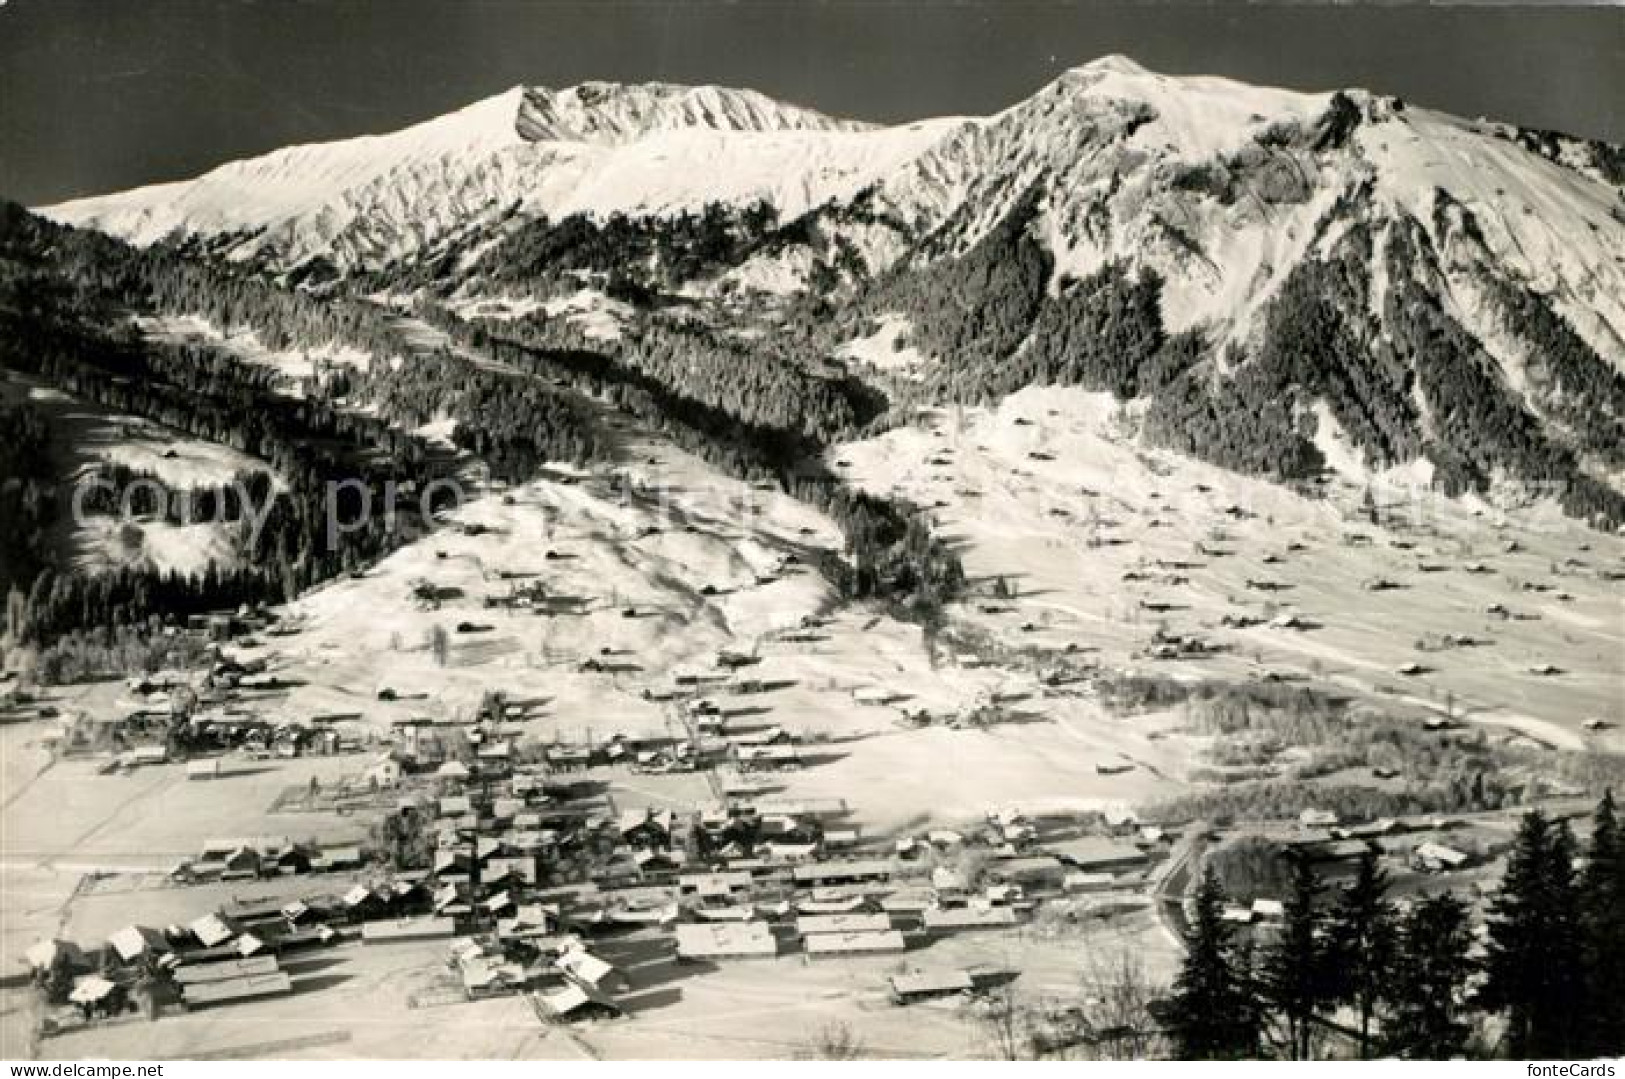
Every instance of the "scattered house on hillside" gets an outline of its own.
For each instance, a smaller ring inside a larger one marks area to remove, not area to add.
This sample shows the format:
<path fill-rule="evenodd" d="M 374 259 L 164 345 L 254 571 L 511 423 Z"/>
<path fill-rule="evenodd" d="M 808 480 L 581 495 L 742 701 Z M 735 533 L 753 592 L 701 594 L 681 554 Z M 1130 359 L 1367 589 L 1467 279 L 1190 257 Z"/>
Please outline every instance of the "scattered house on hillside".
<path fill-rule="evenodd" d="M 1302 811 L 1299 816 L 1299 823 L 1306 828 L 1329 828 L 1338 825 L 1338 819 L 1336 813 L 1326 810 L 1309 808 Z"/>
<path fill-rule="evenodd" d="M 1470 856 L 1464 852 L 1429 840 L 1418 846 L 1413 853 L 1412 862 L 1419 869 L 1429 872 L 1437 872 L 1462 868 L 1470 862 Z"/>

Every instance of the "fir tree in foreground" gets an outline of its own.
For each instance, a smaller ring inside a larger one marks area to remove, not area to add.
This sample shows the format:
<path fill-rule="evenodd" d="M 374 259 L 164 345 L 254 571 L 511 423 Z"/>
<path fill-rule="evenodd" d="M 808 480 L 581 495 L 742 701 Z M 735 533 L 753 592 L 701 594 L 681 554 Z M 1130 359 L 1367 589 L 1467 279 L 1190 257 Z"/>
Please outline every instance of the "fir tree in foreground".
<path fill-rule="evenodd" d="M 1355 1007 L 1359 1018 L 1360 1058 L 1370 1057 L 1373 1020 L 1393 978 L 1396 940 L 1395 913 L 1387 895 L 1390 881 L 1386 873 L 1379 868 L 1375 854 L 1368 850 L 1360 859 L 1355 879 L 1342 893 L 1335 914 L 1332 935 L 1338 999 Z"/>
<path fill-rule="evenodd" d="M 1179 1059 L 1244 1059 L 1258 1056 L 1262 1017 L 1249 988 L 1245 960 L 1233 943 L 1230 926 L 1222 919 L 1226 895 L 1211 868 L 1204 871 L 1194 898 L 1184 965 L 1176 981 L 1168 1023 Z"/>
<path fill-rule="evenodd" d="M 1500 891 L 1492 905 L 1486 982 L 1478 1001 L 1483 1006 L 1504 1011 L 1506 1022 L 1505 1050 L 1514 1059 L 1572 1059 L 1586 1054 L 1591 1013 L 1587 1000 L 1579 889 L 1574 870 L 1575 842 L 1566 823 L 1553 824 L 1537 810 L 1523 816 Z"/>
<path fill-rule="evenodd" d="M 1404 1058 L 1442 1060 L 1458 1057 L 1464 1052 L 1472 1027 L 1463 1017 L 1465 984 L 1476 965 L 1468 954 L 1473 942 L 1467 906 L 1449 893 L 1418 900 L 1405 914 L 1399 927 L 1398 956 L 1389 993 L 1390 1008 L 1384 1026 L 1385 1052 Z"/>
<path fill-rule="evenodd" d="M 1612 792 L 1608 791 L 1598 805 L 1586 865 L 1579 885 L 1588 996 L 1592 1006 L 1586 1049 L 1588 1056 L 1625 1056 L 1625 836 L 1621 833 Z"/>
<path fill-rule="evenodd" d="M 1318 904 L 1326 887 L 1307 858 L 1299 857 L 1293 860 L 1291 893 L 1284 904 L 1285 922 L 1280 936 L 1266 949 L 1263 961 L 1263 995 L 1273 1014 L 1286 1025 L 1288 1055 L 1298 1061 L 1312 1058 L 1314 1024 L 1318 1014 L 1328 1006 L 1334 994 L 1332 958 L 1325 932 L 1325 917 Z"/>

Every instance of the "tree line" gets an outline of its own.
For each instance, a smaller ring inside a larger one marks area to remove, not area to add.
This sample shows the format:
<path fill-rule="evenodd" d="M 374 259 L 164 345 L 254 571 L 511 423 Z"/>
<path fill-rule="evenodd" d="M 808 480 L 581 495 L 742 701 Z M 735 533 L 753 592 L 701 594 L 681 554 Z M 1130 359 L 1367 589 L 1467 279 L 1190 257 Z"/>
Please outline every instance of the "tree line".
<path fill-rule="evenodd" d="M 1568 825 L 1533 810 L 1522 818 L 1501 885 L 1491 901 L 1481 944 L 1466 903 L 1448 891 L 1395 899 L 1388 876 L 1371 853 L 1362 858 L 1352 881 L 1333 896 L 1306 858 L 1289 865 L 1279 932 L 1261 940 L 1242 933 L 1224 916 L 1229 898 L 1211 866 L 1203 873 L 1189 906 L 1186 954 L 1164 1018 L 1177 1057 L 1184 1059 L 1312 1058 L 1331 1038 L 1347 1042 L 1362 1059 L 1379 1055 L 1428 1060 L 1497 1053 L 1517 1059 L 1574 1059 L 1617 1056 L 1625 1051 L 1625 846 L 1611 793 L 1596 808 L 1590 842 L 1582 849 Z"/>

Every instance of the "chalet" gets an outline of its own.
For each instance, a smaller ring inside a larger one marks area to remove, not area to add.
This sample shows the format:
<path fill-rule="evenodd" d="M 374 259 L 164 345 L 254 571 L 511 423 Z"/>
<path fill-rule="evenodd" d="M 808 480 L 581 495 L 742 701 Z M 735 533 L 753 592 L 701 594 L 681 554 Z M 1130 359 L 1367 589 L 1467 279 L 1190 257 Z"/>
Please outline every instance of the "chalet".
<path fill-rule="evenodd" d="M 466 956 L 457 965 L 465 993 L 470 1000 L 474 1000 L 520 992 L 526 988 L 531 980 L 531 972 L 522 964 L 476 953 Z"/>
<path fill-rule="evenodd" d="M 618 827 L 621 840 L 629 846 L 644 849 L 665 849 L 671 847 L 674 818 L 672 811 L 651 809 L 643 810 L 626 810 L 621 813 Z"/>
<path fill-rule="evenodd" d="M 351 845 L 324 849 L 311 856 L 309 864 L 312 870 L 337 871 L 359 868 L 363 862 L 363 849 L 358 845 Z"/>
<path fill-rule="evenodd" d="M 182 987 L 182 997 L 188 1008 L 239 1002 L 289 994 L 292 990 L 290 975 L 280 972 L 189 985 Z"/>
<path fill-rule="evenodd" d="M 381 944 L 443 939 L 449 939 L 455 936 L 455 923 L 449 918 L 426 917 L 369 922 L 362 927 L 362 939 L 364 944 Z"/>
<path fill-rule="evenodd" d="M 1255 898 L 1251 906 L 1252 913 L 1257 919 L 1279 921 L 1285 917 L 1285 911 L 1284 904 L 1279 900 L 1263 898 Z"/>
<path fill-rule="evenodd" d="M 545 752 L 546 761 L 555 771 L 564 772 L 579 770 L 589 767 L 592 762 L 592 751 L 587 747 L 551 746 Z"/>
<path fill-rule="evenodd" d="M 832 933 L 836 934 L 882 932 L 892 928 L 890 918 L 884 914 L 845 913 L 841 914 L 817 914 L 798 917 L 796 921 L 796 930 L 802 937 Z"/>
<path fill-rule="evenodd" d="M 70 1002 L 80 1006 L 87 1018 L 99 1014 L 114 1015 L 124 1009 L 127 991 L 124 986 L 99 975 L 92 974 L 77 978 L 68 998 Z"/>
<path fill-rule="evenodd" d="M 239 846 L 226 854 L 220 861 L 219 876 L 224 881 L 247 879 L 252 879 L 260 875 L 262 865 L 259 852 L 250 846 Z"/>
<path fill-rule="evenodd" d="M 827 898 L 819 897 L 816 892 L 814 898 L 794 902 L 794 910 L 800 915 L 849 915 L 862 911 L 868 903 L 868 897 L 861 893 L 846 895 L 832 895 Z"/>
<path fill-rule="evenodd" d="M 516 907 L 512 915 L 498 920 L 497 931 L 499 938 L 537 938 L 551 934 L 558 924 L 558 907 L 541 904 L 524 904 Z"/>
<path fill-rule="evenodd" d="M 792 881 L 799 886 L 811 887 L 835 884 L 845 884 L 887 880 L 891 876 L 892 866 L 889 861 L 881 859 L 822 862 L 794 867 L 792 871 Z"/>
<path fill-rule="evenodd" d="M 728 741 L 737 747 L 791 744 L 794 740 L 793 736 L 781 726 L 770 726 L 756 730 L 730 733 L 726 736 Z"/>
<path fill-rule="evenodd" d="M 668 875 L 680 869 L 686 861 L 682 851 L 671 851 L 655 849 L 638 849 L 633 852 L 632 861 L 639 875 L 645 877 Z"/>
<path fill-rule="evenodd" d="M 540 1005 L 556 1019 L 567 1021 L 621 1017 L 623 1011 L 613 1000 L 589 987 L 573 983 L 553 992 L 539 997 Z"/>
<path fill-rule="evenodd" d="M 772 957 L 778 955 L 778 943 L 770 927 L 761 921 L 698 924 L 680 924 L 676 926 L 677 952 L 679 960 L 704 960 L 730 958 L 759 958 Z"/>
<path fill-rule="evenodd" d="M 341 907 L 349 921 L 353 923 L 362 922 L 383 916 L 389 908 L 391 898 L 379 894 L 375 889 L 357 883 L 341 898 Z"/>
<path fill-rule="evenodd" d="M 923 912 L 922 923 L 927 930 L 938 932 L 947 932 L 1008 927 L 1017 924 L 1017 912 L 1009 906 L 969 906 L 953 908 L 933 908 Z"/>
<path fill-rule="evenodd" d="M 969 973 L 963 970 L 926 972 L 893 975 L 890 980 L 893 1003 L 904 1005 L 968 993 L 974 989 L 974 984 Z"/>
<path fill-rule="evenodd" d="M 187 761 L 185 772 L 188 780 L 209 780 L 221 777 L 221 760 L 217 758 L 204 758 Z"/>
<path fill-rule="evenodd" d="M 393 789 L 401 784 L 404 773 L 402 762 L 393 755 L 381 755 L 370 762 L 362 774 L 362 782 L 370 787 Z"/>
<path fill-rule="evenodd" d="M 939 866 L 932 871 L 931 878 L 932 889 L 940 900 L 961 900 L 970 890 L 970 884 L 963 872 L 946 866 Z"/>
<path fill-rule="evenodd" d="M 883 930 L 837 933 L 821 933 L 803 938 L 803 948 L 809 956 L 895 953 L 907 950 L 907 940 L 899 930 Z"/>
<path fill-rule="evenodd" d="M 128 964 L 136 961 L 149 954 L 161 954 L 169 950 L 163 935 L 156 930 L 144 926 L 130 925 L 111 934 L 107 939 L 108 945 L 122 962 Z"/>
<path fill-rule="evenodd" d="M 737 759 L 739 768 L 743 771 L 776 771 L 796 769 L 802 765 L 800 750 L 794 744 L 774 744 L 772 745 L 746 745 L 737 747 Z"/>
<path fill-rule="evenodd" d="M 1368 841 L 1361 839 L 1349 839 L 1311 844 L 1303 848 L 1305 855 L 1313 861 L 1349 861 L 1358 859 L 1370 852 L 1371 846 Z"/>
<path fill-rule="evenodd" d="M 1063 882 L 1067 868 L 1057 858 L 1047 855 L 1008 858 L 990 862 L 985 871 L 988 877 L 997 882 L 1015 883 L 1030 887 L 1060 886 Z"/>
<path fill-rule="evenodd" d="M 51 939 L 39 941 L 25 951 L 25 960 L 32 971 L 39 972 L 48 971 L 59 962 L 65 964 L 69 970 L 91 970 L 91 963 L 76 943 L 70 941 Z"/>
<path fill-rule="evenodd" d="M 1088 872 L 1074 871 L 1066 874 L 1063 880 L 1063 890 L 1070 894 L 1077 894 L 1112 890 L 1116 885 L 1115 874 L 1103 872 Z"/>
<path fill-rule="evenodd" d="M 693 895 L 703 898 L 727 897 L 736 891 L 746 890 L 751 886 L 752 880 L 750 873 L 735 871 L 684 874 L 678 879 L 679 892 L 683 895 Z"/>
<path fill-rule="evenodd" d="M 625 975 L 615 967 L 578 944 L 562 950 L 555 961 L 558 968 L 571 976 L 575 981 L 601 991 L 607 989 L 624 990 L 629 984 Z"/>
<path fill-rule="evenodd" d="M 173 981 L 182 986 L 209 983 L 276 973 L 280 969 L 278 959 L 272 955 L 266 954 L 216 962 L 189 964 L 178 967 L 172 973 Z"/>
<path fill-rule="evenodd" d="M 1046 849 L 1071 866 L 1086 872 L 1118 872 L 1141 867 L 1148 862 L 1148 855 L 1137 847 L 1105 838 L 1081 837 L 1069 840 L 1045 843 Z"/>
<path fill-rule="evenodd" d="M 1464 852 L 1429 840 L 1418 846 L 1412 856 L 1412 862 L 1417 868 L 1429 872 L 1436 872 L 1463 868 L 1470 860 L 1470 856 Z"/>
<path fill-rule="evenodd" d="M 230 941 L 235 933 L 218 914 L 208 914 L 192 922 L 188 928 L 193 937 L 205 948 L 212 948 Z"/>

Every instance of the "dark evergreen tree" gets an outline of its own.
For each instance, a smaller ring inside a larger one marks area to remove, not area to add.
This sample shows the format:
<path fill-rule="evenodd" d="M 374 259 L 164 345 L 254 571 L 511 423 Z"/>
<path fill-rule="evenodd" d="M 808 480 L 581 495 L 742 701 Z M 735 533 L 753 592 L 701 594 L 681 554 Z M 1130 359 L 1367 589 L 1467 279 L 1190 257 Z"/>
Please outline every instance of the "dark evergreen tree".
<path fill-rule="evenodd" d="M 1621 832 L 1611 789 L 1605 793 L 1595 812 L 1593 831 L 1581 880 L 1584 958 L 1593 1013 L 1588 1028 L 1588 1054 L 1611 1057 L 1625 1054 L 1625 836 Z"/>
<path fill-rule="evenodd" d="M 1368 850 L 1360 859 L 1355 879 L 1343 891 L 1334 913 L 1330 962 L 1337 973 L 1337 997 L 1355 1008 L 1359 1019 L 1360 1053 L 1363 1060 L 1370 1055 L 1372 1021 L 1387 992 L 1394 973 L 1396 941 L 1395 913 L 1387 894 L 1390 882 L 1386 873 L 1379 868 L 1375 855 Z"/>
<path fill-rule="evenodd" d="M 1230 926 L 1223 918 L 1225 892 L 1211 869 L 1204 871 L 1193 901 L 1184 964 L 1176 982 L 1168 1022 L 1179 1059 L 1250 1059 L 1259 1055 L 1262 1020 L 1260 1007 L 1248 983 L 1245 960 L 1234 945 Z"/>
<path fill-rule="evenodd" d="M 1299 857 L 1292 860 L 1291 890 L 1284 904 L 1285 918 L 1281 933 L 1264 951 L 1262 975 L 1262 995 L 1272 1011 L 1286 1026 L 1288 1055 L 1295 1060 L 1311 1059 L 1314 1025 L 1317 1015 L 1333 1002 L 1336 992 L 1325 929 L 1326 918 L 1319 904 L 1325 885 L 1307 858 Z"/>
<path fill-rule="evenodd" d="M 1419 899 L 1401 919 L 1397 960 L 1388 994 L 1390 1005 L 1384 1025 L 1385 1051 L 1406 1059 L 1452 1059 L 1462 1055 L 1472 1026 L 1463 1018 L 1465 986 L 1476 965 L 1469 955 L 1473 942 L 1467 907 L 1449 892 Z"/>
<path fill-rule="evenodd" d="M 1575 847 L 1566 823 L 1553 824 L 1537 810 L 1523 817 L 1499 893 L 1492 904 L 1486 980 L 1479 1002 L 1506 1014 L 1506 1050 L 1514 1059 L 1571 1059 L 1584 1052 L 1582 1033 L 1591 1020 L 1586 1006 L 1578 889 L 1573 868 Z"/>

